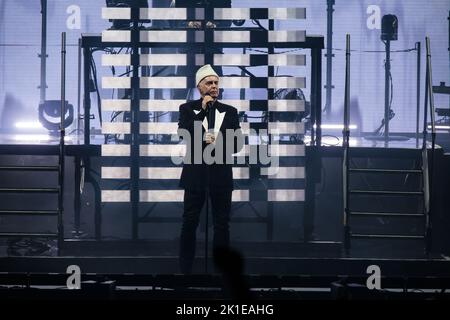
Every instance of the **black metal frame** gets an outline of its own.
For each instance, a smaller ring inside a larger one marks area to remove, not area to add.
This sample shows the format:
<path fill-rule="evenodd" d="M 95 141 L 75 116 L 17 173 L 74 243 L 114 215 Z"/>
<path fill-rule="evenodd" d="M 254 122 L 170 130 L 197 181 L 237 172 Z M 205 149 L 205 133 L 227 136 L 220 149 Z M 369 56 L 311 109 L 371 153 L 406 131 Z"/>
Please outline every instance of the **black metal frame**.
<path fill-rule="evenodd" d="M 311 146 L 321 145 L 321 133 L 322 93 L 321 89 L 322 81 L 322 50 L 324 46 L 324 36 L 307 36 L 304 42 L 297 43 L 287 42 L 267 44 L 264 38 L 265 31 L 255 28 L 251 32 L 255 34 L 249 43 L 215 43 L 215 46 L 223 48 L 244 48 L 250 46 L 268 47 L 270 53 L 276 48 L 300 48 L 311 49 Z M 90 110 L 91 106 L 89 85 L 91 68 L 90 63 L 92 56 L 91 48 L 125 47 L 124 43 L 103 43 L 100 36 L 90 36 L 82 36 L 81 45 L 83 50 L 84 68 L 84 144 L 90 144 Z M 305 221 L 311 221 L 311 217 L 314 213 L 314 203 L 315 197 L 314 186 L 317 179 L 317 171 L 321 169 L 316 157 L 314 162 L 310 167 L 306 166 L 305 215 Z M 139 126 L 137 114 L 139 110 L 139 89 L 133 89 L 131 108 L 134 115 L 132 125 L 133 138 L 131 155 L 132 159 L 139 158 L 138 129 L 133 131 L 133 127 Z M 137 52 L 137 48 L 170 47 L 193 49 L 199 46 L 195 43 L 139 43 L 139 38 L 134 36 L 132 31 L 132 43 L 133 53 Z M 133 199 L 138 199 L 139 167 L 139 160 L 133 160 L 131 172 L 132 187 L 131 200 L 134 203 Z M 134 239 L 138 239 L 138 206 L 136 203 L 132 208 L 133 225 L 132 234 Z M 132 55 L 133 80 L 138 76 L 139 59 Z M 139 15 L 132 10 L 132 14 L 133 24 L 137 26 Z M 205 30 L 205 40 L 212 36 L 213 30 Z M 212 55 L 205 55 L 205 63 L 212 63 Z M 267 230 L 270 240 L 274 228 L 268 225 Z M 89 174 L 89 167 L 86 163 L 86 174 Z M 132 29 L 139 37 L 138 29 Z M 139 81 L 135 87 L 133 83 L 133 88 L 139 88 Z M 189 38 L 189 33 L 196 32 L 192 30 L 187 30 Z M 269 212 L 269 220 L 274 218 Z M 269 203 L 268 211 L 271 212 Z M 316 124 L 317 130 L 313 129 Z M 234 31 L 240 28 L 233 28 Z M 101 214 L 96 212 L 97 216 Z M 138 45 L 133 41 L 137 41 Z"/>
<path fill-rule="evenodd" d="M 325 54 L 327 66 L 326 67 L 326 83 L 325 87 L 326 91 L 326 101 L 324 109 L 326 116 L 329 117 L 331 113 L 332 105 L 332 90 L 334 87 L 332 84 L 332 61 L 334 57 L 332 45 L 333 45 L 333 16 L 334 10 L 335 0 L 327 0 L 327 43 L 326 54 Z"/>

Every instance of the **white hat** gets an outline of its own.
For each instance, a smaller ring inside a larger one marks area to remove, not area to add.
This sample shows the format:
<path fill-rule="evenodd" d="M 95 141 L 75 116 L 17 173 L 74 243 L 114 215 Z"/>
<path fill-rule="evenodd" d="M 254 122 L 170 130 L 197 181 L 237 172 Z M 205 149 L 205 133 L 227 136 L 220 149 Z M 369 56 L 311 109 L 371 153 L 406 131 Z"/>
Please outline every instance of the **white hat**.
<path fill-rule="evenodd" d="M 196 85 L 198 86 L 199 83 L 206 77 L 211 76 L 215 76 L 218 78 L 219 78 L 218 74 L 214 71 L 210 64 L 207 64 L 198 69 L 197 73 L 196 74 Z"/>

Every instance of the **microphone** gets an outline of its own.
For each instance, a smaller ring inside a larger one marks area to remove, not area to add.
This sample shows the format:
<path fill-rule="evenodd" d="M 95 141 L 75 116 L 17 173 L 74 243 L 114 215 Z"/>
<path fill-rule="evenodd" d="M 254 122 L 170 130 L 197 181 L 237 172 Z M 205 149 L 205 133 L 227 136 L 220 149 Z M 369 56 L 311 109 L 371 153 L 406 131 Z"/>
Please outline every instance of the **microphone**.
<path fill-rule="evenodd" d="M 207 105 L 207 110 L 208 112 L 210 108 L 211 109 L 214 103 L 214 101 L 212 100 L 208 102 Z M 212 96 L 208 93 L 206 94 L 204 95 L 206 96 Z"/>
<path fill-rule="evenodd" d="M 213 122 L 213 117 L 215 117 L 215 114 L 213 106 L 214 102 L 214 100 L 212 100 L 207 103 L 207 116 L 208 124 L 214 123 Z M 210 96 L 210 94 L 209 93 L 204 96 Z"/>

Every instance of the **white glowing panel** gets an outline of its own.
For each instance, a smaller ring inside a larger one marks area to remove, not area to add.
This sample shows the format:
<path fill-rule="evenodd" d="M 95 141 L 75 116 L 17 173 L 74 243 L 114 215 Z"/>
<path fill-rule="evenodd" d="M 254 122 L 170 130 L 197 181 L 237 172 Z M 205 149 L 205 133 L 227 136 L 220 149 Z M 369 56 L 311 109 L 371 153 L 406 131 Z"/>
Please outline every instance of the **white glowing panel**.
<path fill-rule="evenodd" d="M 140 57 L 140 64 L 142 65 L 157 66 L 172 66 L 176 65 L 179 66 L 183 66 L 187 65 L 187 58 L 186 54 L 141 54 Z"/>
<path fill-rule="evenodd" d="M 305 200 L 305 197 L 304 190 L 280 189 L 276 189 L 274 190 L 268 190 L 268 201 L 275 202 L 286 202 L 297 201 L 301 202 Z"/>
<path fill-rule="evenodd" d="M 221 100 L 222 103 L 230 105 L 236 108 L 238 112 L 245 111 L 250 111 L 250 102 L 247 100 L 233 100 L 229 99 L 231 100 Z"/>
<path fill-rule="evenodd" d="M 155 156 L 168 157 L 184 157 L 186 150 L 186 146 L 183 144 L 178 144 L 176 145 L 141 145 L 140 148 L 140 156 L 149 157 Z"/>
<path fill-rule="evenodd" d="M 241 20 L 250 19 L 250 8 L 215 8 L 214 11 L 214 19 L 217 20 Z"/>
<path fill-rule="evenodd" d="M 187 20 L 187 10 L 184 8 L 140 8 L 140 19 L 145 20 Z"/>
<path fill-rule="evenodd" d="M 276 43 L 277 42 L 304 42 L 306 37 L 306 31 L 302 30 L 283 30 L 279 31 L 269 31 L 268 34 L 268 41 Z"/>
<path fill-rule="evenodd" d="M 130 42 L 131 40 L 131 33 L 130 31 L 120 30 L 104 30 L 106 31 L 102 31 L 102 42 Z"/>
<path fill-rule="evenodd" d="M 101 193 L 101 202 L 130 202 L 130 191 L 128 190 L 102 190 Z"/>
<path fill-rule="evenodd" d="M 130 177 L 130 168 L 128 167 L 102 167 L 101 170 L 101 178 L 104 179 L 129 179 Z"/>
<path fill-rule="evenodd" d="M 102 125 L 102 129 L 101 127 L 102 134 L 130 134 L 130 123 L 114 122 L 103 122 Z"/>
<path fill-rule="evenodd" d="M 301 122 L 272 122 L 268 123 L 269 133 L 282 134 L 300 134 L 304 133 L 304 124 Z"/>
<path fill-rule="evenodd" d="M 102 19 L 126 20 L 130 20 L 131 18 L 131 8 L 102 8 Z"/>
<path fill-rule="evenodd" d="M 170 179 L 180 179 L 181 175 L 182 168 L 180 167 L 174 167 L 176 168 L 168 167 L 141 167 L 140 170 L 140 179 L 165 179 L 163 180 Z"/>
<path fill-rule="evenodd" d="M 164 122 L 149 122 L 145 123 L 140 123 L 140 133 L 143 134 L 177 134 L 178 127 L 178 123 Z"/>
<path fill-rule="evenodd" d="M 102 54 L 102 66 L 127 66 L 131 65 L 131 55 L 129 54 Z"/>
<path fill-rule="evenodd" d="M 215 54 L 214 57 L 214 65 L 231 66 L 250 66 L 250 55 L 246 54 Z"/>
<path fill-rule="evenodd" d="M 248 202 L 250 199 L 250 195 L 249 190 L 244 190 L 238 189 L 240 190 L 233 190 L 232 195 L 232 202 Z"/>
<path fill-rule="evenodd" d="M 101 148 L 101 155 L 104 156 L 130 156 L 130 146 L 128 145 L 102 145 Z"/>
<path fill-rule="evenodd" d="M 303 167 L 264 167 L 262 168 L 261 169 L 261 175 L 266 175 L 271 179 L 304 179 L 305 177 L 305 168 Z"/>
<path fill-rule="evenodd" d="M 184 196 L 184 190 L 140 190 L 139 195 L 140 202 L 183 202 Z"/>
<path fill-rule="evenodd" d="M 306 86 L 306 78 L 304 77 L 269 77 L 268 80 L 268 87 L 271 88 L 305 88 Z"/>
<path fill-rule="evenodd" d="M 150 111 L 148 112 L 157 111 L 179 111 L 179 106 L 182 104 L 186 103 L 186 100 L 140 100 L 140 111 Z"/>
<path fill-rule="evenodd" d="M 186 77 L 141 77 L 140 80 L 140 88 L 145 89 L 143 88 L 148 88 L 148 89 L 152 88 L 169 89 L 183 89 L 187 88 L 187 81 Z"/>
<path fill-rule="evenodd" d="M 102 88 L 105 89 L 130 89 L 131 87 L 131 78 L 129 77 L 102 77 Z"/>
<path fill-rule="evenodd" d="M 187 42 L 187 32 L 185 31 L 141 31 L 140 34 L 140 41 L 143 42 L 161 42 L 168 43 L 166 42 L 182 43 Z"/>
<path fill-rule="evenodd" d="M 269 111 L 279 112 L 283 111 L 292 112 L 301 112 L 305 110 L 305 101 L 303 100 L 269 100 L 268 103 L 268 107 Z"/>
<path fill-rule="evenodd" d="M 296 54 L 270 54 L 268 57 L 268 64 L 271 66 L 305 66 L 306 64 L 306 55 Z"/>
<path fill-rule="evenodd" d="M 248 31 L 214 31 L 214 42 L 219 43 L 233 43 L 250 42 L 250 32 Z"/>
<path fill-rule="evenodd" d="M 294 156 L 304 156 L 305 154 L 305 146 L 303 145 L 289 145 L 271 144 L 273 145 L 269 145 L 269 155 L 272 156 L 287 156 L 285 157 Z"/>
<path fill-rule="evenodd" d="M 306 19 L 306 8 L 269 8 L 268 17 L 270 19 L 276 19 L 280 20 L 287 19 Z"/>
<path fill-rule="evenodd" d="M 233 167 L 232 169 L 233 175 L 233 179 L 249 179 L 250 177 L 250 175 L 249 168 L 241 167 Z"/>
<path fill-rule="evenodd" d="M 102 111 L 130 111 L 130 109 L 131 101 L 126 99 L 102 99 Z"/>
<path fill-rule="evenodd" d="M 236 88 L 240 89 L 245 88 L 250 88 L 250 78 L 248 77 L 222 77 L 220 80 L 220 86 L 223 88 Z"/>

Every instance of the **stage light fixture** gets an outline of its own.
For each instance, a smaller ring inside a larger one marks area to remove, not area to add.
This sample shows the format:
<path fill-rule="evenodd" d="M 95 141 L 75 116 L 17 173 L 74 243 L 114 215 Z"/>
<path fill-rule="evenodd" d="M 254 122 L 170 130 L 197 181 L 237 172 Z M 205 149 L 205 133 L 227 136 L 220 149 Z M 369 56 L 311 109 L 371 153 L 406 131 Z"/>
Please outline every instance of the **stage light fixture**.
<path fill-rule="evenodd" d="M 47 129 L 52 133 L 57 133 L 60 127 L 61 117 L 61 100 L 46 100 L 45 102 L 39 105 L 39 120 L 43 127 Z M 65 100 L 64 126 L 65 129 L 72 124 L 74 119 L 74 107 Z"/>

